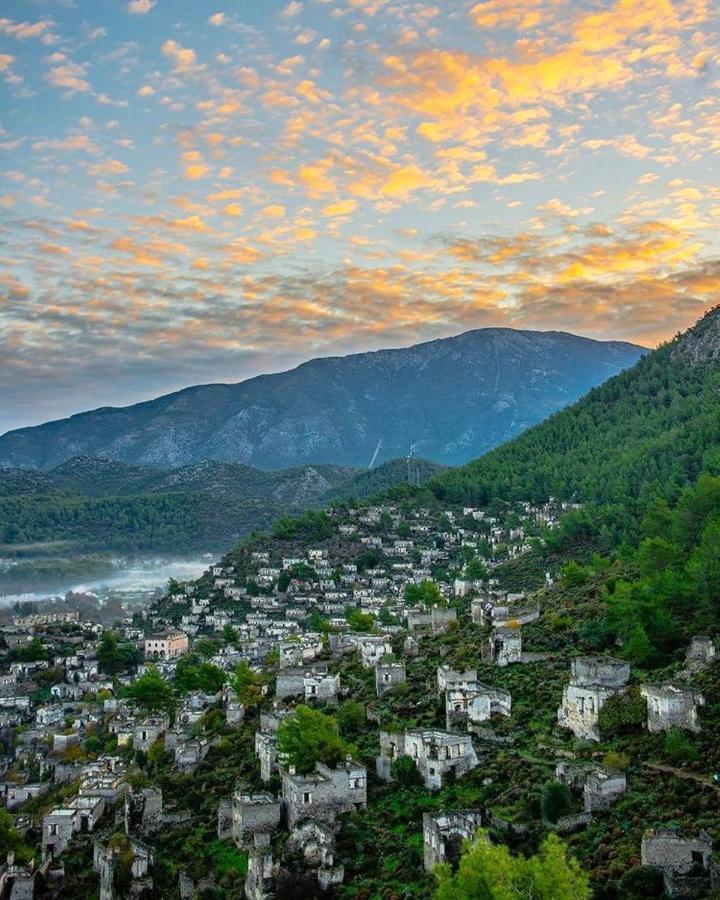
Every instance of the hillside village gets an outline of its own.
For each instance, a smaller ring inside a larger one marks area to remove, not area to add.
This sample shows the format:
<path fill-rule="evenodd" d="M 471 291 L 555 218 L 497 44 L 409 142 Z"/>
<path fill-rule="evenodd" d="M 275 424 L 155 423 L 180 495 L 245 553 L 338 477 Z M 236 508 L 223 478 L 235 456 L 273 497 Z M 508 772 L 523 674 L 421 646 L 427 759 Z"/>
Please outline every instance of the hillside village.
<path fill-rule="evenodd" d="M 637 896 L 616 891 L 623 876 L 638 871 L 672 896 L 707 896 L 718 880 L 712 849 L 720 837 L 717 782 L 706 769 L 663 764 L 661 746 L 668 733 L 701 740 L 719 724 L 714 642 L 698 634 L 687 648 L 686 659 L 647 681 L 622 659 L 584 652 L 560 639 L 572 615 L 562 573 L 547 571 L 534 591 L 508 591 L 509 572 L 542 549 L 574 504 L 498 504 L 494 510 L 425 508 L 408 503 L 340 507 L 278 522 L 273 533 L 249 540 L 193 584 L 172 583 L 163 599 L 108 630 L 63 611 L 26 616 L 3 628 L 5 649 L 0 688 L 5 843 L 0 895 L 14 900 L 34 896 L 291 897 L 301 884 L 305 896 L 422 897 L 432 894 L 436 863 L 457 862 L 462 843 L 483 828 L 518 852 L 530 852 L 549 830 L 564 837 L 590 873 L 597 896 Z M 329 722 L 335 735 L 324 749 L 296 759 L 283 748 L 283 725 L 320 712 L 323 718 L 307 720 L 310 731 Z M 602 710 L 643 709 L 630 757 L 623 734 L 607 739 Z M 720 767 L 717 746 L 701 758 Z"/>

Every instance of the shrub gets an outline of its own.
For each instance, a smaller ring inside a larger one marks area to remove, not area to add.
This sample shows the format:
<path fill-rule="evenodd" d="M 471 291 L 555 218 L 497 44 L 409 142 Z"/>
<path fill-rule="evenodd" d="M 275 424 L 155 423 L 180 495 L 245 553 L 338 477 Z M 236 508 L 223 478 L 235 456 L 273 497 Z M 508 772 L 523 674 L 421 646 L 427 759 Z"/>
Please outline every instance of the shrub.
<path fill-rule="evenodd" d="M 542 793 L 541 802 L 541 812 L 544 819 L 549 822 L 554 823 L 558 821 L 561 817 L 569 813 L 572 807 L 572 799 L 570 791 L 567 785 L 557 781 L 550 781 L 545 786 Z"/>
<path fill-rule="evenodd" d="M 391 774 L 393 779 L 399 784 L 405 787 L 415 786 L 421 784 L 421 776 L 416 766 L 411 757 L 405 755 L 397 758 L 391 765 Z"/>
<path fill-rule="evenodd" d="M 667 732 L 665 736 L 664 747 L 664 751 L 668 758 L 676 762 L 687 762 L 696 761 L 699 757 L 698 753 L 686 734 L 679 727 L 673 726 Z"/>
<path fill-rule="evenodd" d="M 603 757 L 603 765 L 613 769 L 626 770 L 630 764 L 630 758 L 628 754 L 615 751 L 610 751 Z"/>
<path fill-rule="evenodd" d="M 664 893 L 664 887 L 663 876 L 659 870 L 649 866 L 637 866 L 624 873 L 619 883 L 619 893 L 622 900 L 644 900 L 649 897 L 661 897 Z"/>
<path fill-rule="evenodd" d="M 646 721 L 647 713 L 646 699 L 642 697 L 638 686 L 630 686 L 626 690 L 607 699 L 599 714 L 599 725 L 601 733 L 606 736 L 634 730 Z"/>

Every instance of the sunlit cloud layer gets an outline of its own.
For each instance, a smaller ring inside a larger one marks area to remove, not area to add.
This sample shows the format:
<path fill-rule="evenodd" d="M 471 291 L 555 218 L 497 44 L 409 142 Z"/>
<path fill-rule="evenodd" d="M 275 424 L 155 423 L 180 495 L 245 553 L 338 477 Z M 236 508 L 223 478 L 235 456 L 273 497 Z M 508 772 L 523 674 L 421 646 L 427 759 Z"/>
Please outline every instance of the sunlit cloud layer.
<path fill-rule="evenodd" d="M 0 22 L 0 431 L 100 405 L 132 402 L 192 383 L 240 378 L 288 367 L 313 356 L 405 345 L 484 326 L 556 329 L 653 345 L 670 337 L 718 302 L 720 198 L 720 7 L 710 0 L 436 0 L 321 0 L 208 3 L 148 0 L 115 3 L 6 0 Z"/>

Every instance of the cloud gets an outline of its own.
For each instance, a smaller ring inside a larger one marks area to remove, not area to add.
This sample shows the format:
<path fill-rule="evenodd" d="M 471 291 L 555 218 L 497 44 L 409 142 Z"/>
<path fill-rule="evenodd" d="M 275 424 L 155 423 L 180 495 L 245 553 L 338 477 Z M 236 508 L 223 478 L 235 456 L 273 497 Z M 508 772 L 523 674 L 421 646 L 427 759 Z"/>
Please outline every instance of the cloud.
<path fill-rule="evenodd" d="M 88 167 L 88 174 L 94 177 L 123 174 L 127 172 L 128 168 L 125 164 L 118 160 L 110 159 L 92 165 Z"/>
<path fill-rule="evenodd" d="M 50 20 L 43 20 L 33 23 L 25 22 L 17 23 L 7 18 L 2 18 L 0 21 L 0 33 L 13 37 L 19 40 L 27 40 L 33 38 L 47 36 L 53 24 Z"/>
<path fill-rule="evenodd" d="M 226 22 L 226 14 L 223 12 L 218 12 L 211 15 L 208 19 L 208 23 L 213 26 L 218 27 L 223 26 Z"/>
<path fill-rule="evenodd" d="M 303 3 L 298 0 L 292 0 L 283 10 L 280 15 L 284 18 L 293 18 L 298 16 L 303 11 Z"/>
<path fill-rule="evenodd" d="M 71 94 L 89 92 L 91 87 L 85 76 L 85 66 L 68 61 L 65 65 L 54 66 L 46 73 L 45 78 L 51 85 L 68 90 Z"/>
<path fill-rule="evenodd" d="M 184 48 L 175 41 L 170 39 L 165 41 L 162 47 L 163 54 L 172 59 L 175 71 L 190 71 L 196 67 L 196 55 L 194 50 L 190 48 Z"/>
<path fill-rule="evenodd" d="M 156 4 L 156 0 L 130 0 L 127 6 L 127 12 L 134 15 L 144 15 L 150 12 Z"/>

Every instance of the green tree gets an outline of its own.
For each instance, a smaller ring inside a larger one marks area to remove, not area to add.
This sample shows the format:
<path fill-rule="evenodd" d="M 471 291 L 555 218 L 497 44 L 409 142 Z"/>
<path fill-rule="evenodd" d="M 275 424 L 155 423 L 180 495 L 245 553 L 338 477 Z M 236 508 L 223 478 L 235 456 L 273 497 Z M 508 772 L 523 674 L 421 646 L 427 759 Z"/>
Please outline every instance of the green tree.
<path fill-rule="evenodd" d="M 337 722 L 340 733 L 343 737 L 354 737 L 365 728 L 367 721 L 365 708 L 363 704 L 354 700 L 348 700 L 340 705 L 337 715 Z"/>
<path fill-rule="evenodd" d="M 339 734 L 337 721 L 331 716 L 300 704 L 293 713 L 281 721 L 277 735 L 277 747 L 279 756 L 289 765 L 293 765 L 299 773 L 307 773 L 314 768 L 315 762 L 319 761 L 333 767 L 345 759 L 347 755 L 353 753 L 353 748 L 344 741 Z"/>
<path fill-rule="evenodd" d="M 149 665 L 143 675 L 138 678 L 124 690 L 124 696 L 133 701 L 148 712 L 152 712 L 171 709 L 174 705 L 174 695 L 171 686 L 162 676 L 155 666 Z"/>
<path fill-rule="evenodd" d="M 404 787 L 413 787 L 422 784 L 422 778 L 419 771 L 412 758 L 406 755 L 401 755 L 391 763 L 391 777 L 399 784 Z"/>
<path fill-rule="evenodd" d="M 590 900 L 589 878 L 575 859 L 569 856 L 566 845 L 554 834 L 549 835 L 542 844 L 537 855 L 528 858 L 512 855 L 506 846 L 490 842 L 485 831 L 479 833 L 474 842 L 462 854 L 457 872 L 453 873 L 448 863 L 436 867 L 437 887 L 434 900 L 522 900 Z"/>
<path fill-rule="evenodd" d="M 405 601 L 412 604 L 418 604 L 428 607 L 436 605 L 441 606 L 446 606 L 447 602 L 437 585 L 433 580 L 425 579 L 418 584 L 410 583 L 406 585 L 404 593 Z"/>
<path fill-rule="evenodd" d="M 188 654 L 178 661 L 173 678 L 174 687 L 179 693 L 184 694 L 194 691 L 202 691 L 208 693 L 216 693 L 221 690 L 225 680 L 225 673 L 217 666 L 209 662 L 202 660 L 194 654 Z"/>
<path fill-rule="evenodd" d="M 243 660 L 236 667 L 233 673 L 227 681 L 230 687 L 247 710 L 252 710 L 261 704 L 265 697 L 264 688 L 266 680 L 263 676 L 253 671 L 247 662 Z"/>
<path fill-rule="evenodd" d="M 569 813 L 572 807 L 572 799 L 570 791 L 566 784 L 556 781 L 550 781 L 543 788 L 541 799 L 541 810 L 543 818 L 547 821 L 553 823 L 557 822 L 560 818 Z"/>
<path fill-rule="evenodd" d="M 484 563 L 479 559 L 475 558 L 468 563 L 465 572 L 465 577 L 470 580 L 477 581 L 485 581 L 490 577 L 490 573 Z"/>
<path fill-rule="evenodd" d="M 364 633 L 372 632 L 375 626 L 375 620 L 372 614 L 367 613 L 363 613 L 357 608 L 348 607 L 346 611 L 346 619 L 352 630 L 357 632 Z"/>

